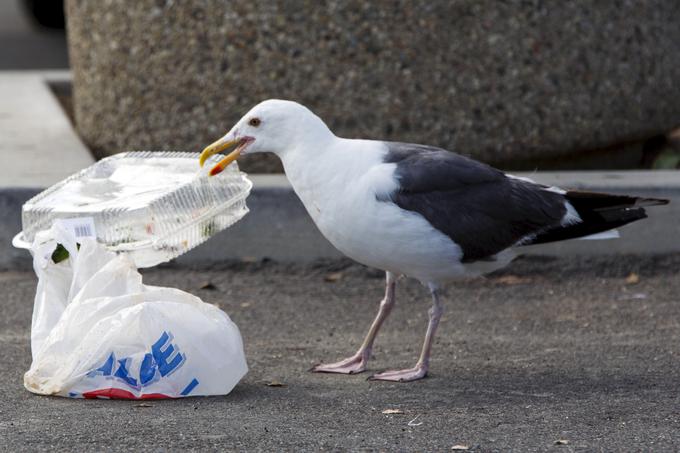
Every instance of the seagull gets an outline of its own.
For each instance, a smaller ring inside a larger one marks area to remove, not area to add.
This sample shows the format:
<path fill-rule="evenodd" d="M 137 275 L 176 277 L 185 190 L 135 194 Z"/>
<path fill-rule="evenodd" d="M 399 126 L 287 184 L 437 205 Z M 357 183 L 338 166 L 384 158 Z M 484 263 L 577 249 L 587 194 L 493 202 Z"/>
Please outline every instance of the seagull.
<path fill-rule="evenodd" d="M 200 165 L 216 153 L 231 151 L 208 172 L 210 176 L 217 175 L 241 155 L 271 151 L 281 159 L 287 178 L 321 233 L 341 252 L 359 263 L 386 271 L 386 289 L 377 314 L 362 344 L 354 355 L 334 363 L 320 364 L 311 369 L 315 372 L 351 374 L 365 372 L 377 333 L 395 305 L 396 278 L 403 275 L 417 279 L 429 289 L 432 301 L 425 338 L 418 361 L 412 368 L 380 372 L 368 379 L 405 382 L 424 378 L 428 372 L 433 341 L 443 310 L 440 297 L 442 284 L 489 273 L 506 265 L 514 258 L 516 247 L 603 234 L 623 225 L 647 217 L 643 207 L 666 204 L 667 200 L 567 190 L 538 184 L 529 179 L 512 176 L 485 164 L 443 149 L 426 145 L 337 137 L 321 119 L 305 106 L 292 101 L 269 99 L 255 106 L 222 138 L 205 148 L 199 157 Z"/>

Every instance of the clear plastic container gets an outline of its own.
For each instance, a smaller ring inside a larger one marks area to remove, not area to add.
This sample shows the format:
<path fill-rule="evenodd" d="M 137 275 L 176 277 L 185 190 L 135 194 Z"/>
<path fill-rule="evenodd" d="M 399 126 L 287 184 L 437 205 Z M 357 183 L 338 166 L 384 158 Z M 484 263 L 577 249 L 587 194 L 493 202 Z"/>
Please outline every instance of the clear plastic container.
<path fill-rule="evenodd" d="M 92 218 L 97 239 L 113 251 L 129 253 L 138 267 L 150 267 L 179 256 L 241 219 L 248 211 L 245 201 L 253 185 L 234 163 L 217 176 L 208 177 L 205 170 L 199 169 L 197 153 L 179 152 L 142 152 L 122 153 L 104 159 L 45 190 L 25 203 L 22 209 L 22 231 L 13 242 L 20 247 L 30 245 L 39 231 L 49 229 L 55 219 Z M 209 169 L 223 156 L 213 156 L 203 167 Z"/>

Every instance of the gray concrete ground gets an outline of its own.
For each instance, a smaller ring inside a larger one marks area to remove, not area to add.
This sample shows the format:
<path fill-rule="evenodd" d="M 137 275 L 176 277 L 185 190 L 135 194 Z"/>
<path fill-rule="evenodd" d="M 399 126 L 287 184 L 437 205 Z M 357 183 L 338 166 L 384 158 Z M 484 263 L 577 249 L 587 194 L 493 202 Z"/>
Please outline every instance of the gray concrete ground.
<path fill-rule="evenodd" d="M 0 131 L 0 173 L 2 177 L 0 187 L 27 188 L 48 187 L 78 171 L 94 163 L 94 159 L 75 132 L 71 123 L 49 86 L 48 82 L 68 80 L 68 73 L 61 71 L 2 71 L 0 75 Z"/>
<path fill-rule="evenodd" d="M 29 329 L 35 280 L 31 272 L 0 272 L 0 289 L 4 295 L 0 308 L 0 384 L 0 450 L 217 450 L 307 451 L 332 450 L 443 451 L 460 444 L 477 451 L 678 451 L 680 439 L 680 254 L 519 259 L 501 274 L 449 287 L 430 378 L 409 385 L 365 381 L 366 374 L 355 376 L 316 375 L 305 371 L 314 363 L 350 354 L 358 345 L 382 295 L 382 275 L 338 259 L 315 265 L 281 265 L 273 262 L 228 264 L 206 271 L 167 267 L 145 272 L 147 283 L 180 287 L 222 307 L 241 328 L 251 371 L 229 396 L 150 402 L 72 400 L 35 396 L 22 389 L 22 375 L 30 363 Z M 420 284 L 406 279 L 398 288 L 398 305 L 378 339 L 371 371 L 413 364 L 425 329 L 428 298 Z M 217 289 L 200 289 L 205 282 L 212 282 Z M 404 413 L 382 414 L 385 409 L 397 409 Z M 276 381 L 285 386 L 267 386 Z"/>

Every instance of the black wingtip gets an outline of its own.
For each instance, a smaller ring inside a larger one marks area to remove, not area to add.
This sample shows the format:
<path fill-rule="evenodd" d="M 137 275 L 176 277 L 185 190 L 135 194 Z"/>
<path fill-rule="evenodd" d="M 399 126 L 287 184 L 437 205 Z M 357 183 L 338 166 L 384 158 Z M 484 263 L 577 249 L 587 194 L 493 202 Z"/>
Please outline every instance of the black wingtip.
<path fill-rule="evenodd" d="M 522 245 L 538 244 L 577 238 L 591 235 L 617 228 L 635 221 L 647 218 L 646 207 L 664 205 L 669 204 L 669 200 L 665 199 L 637 197 L 633 196 L 574 190 L 566 192 L 565 197 L 578 213 L 582 221 L 577 223 L 549 229 L 538 234 L 530 241 Z"/>
<path fill-rule="evenodd" d="M 579 207 L 586 211 L 591 210 L 599 211 L 603 209 L 608 210 L 623 208 L 633 208 L 663 205 L 669 204 L 670 200 L 666 199 L 638 197 L 634 196 L 613 194 L 576 190 L 568 190 L 565 195 L 568 201 L 579 211 Z"/>

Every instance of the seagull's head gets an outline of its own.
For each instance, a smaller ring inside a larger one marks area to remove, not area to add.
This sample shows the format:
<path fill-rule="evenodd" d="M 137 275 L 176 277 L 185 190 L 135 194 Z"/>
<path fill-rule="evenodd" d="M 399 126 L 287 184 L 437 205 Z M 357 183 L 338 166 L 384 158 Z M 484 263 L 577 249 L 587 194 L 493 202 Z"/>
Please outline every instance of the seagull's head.
<path fill-rule="evenodd" d="M 204 149 L 199 158 L 201 167 L 209 157 L 217 153 L 229 150 L 233 150 L 211 169 L 209 175 L 213 176 L 221 172 L 241 155 L 262 152 L 271 152 L 280 156 L 290 149 L 297 147 L 302 141 L 317 140 L 333 135 L 323 121 L 306 107 L 293 101 L 271 99 L 262 102 L 254 107 L 239 120 L 227 134 Z"/>

